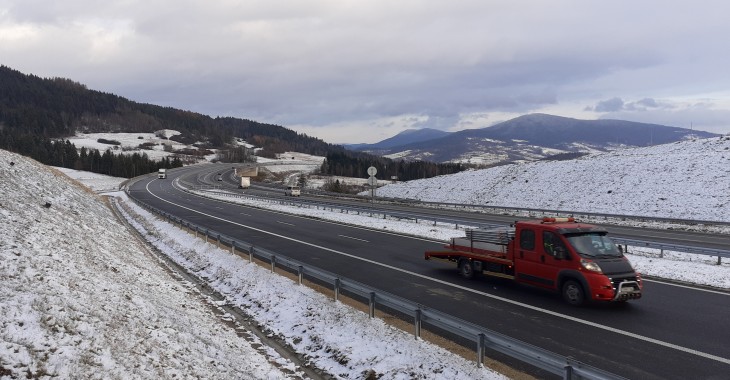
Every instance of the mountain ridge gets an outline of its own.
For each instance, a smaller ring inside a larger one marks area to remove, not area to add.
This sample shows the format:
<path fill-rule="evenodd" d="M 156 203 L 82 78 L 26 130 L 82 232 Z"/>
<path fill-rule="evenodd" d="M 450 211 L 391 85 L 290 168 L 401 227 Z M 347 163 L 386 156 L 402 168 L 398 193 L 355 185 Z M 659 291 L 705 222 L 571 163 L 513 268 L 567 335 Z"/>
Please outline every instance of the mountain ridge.
<path fill-rule="evenodd" d="M 450 162 L 473 163 L 491 165 L 509 162 L 532 161 L 546 158 L 558 154 L 599 151 L 610 151 L 620 147 L 641 147 L 675 142 L 691 138 L 706 138 L 720 136 L 713 133 L 655 124 L 610 119 L 584 120 L 540 113 L 521 116 L 489 127 L 465 130 L 451 133 L 443 137 L 375 150 L 363 150 L 367 152 L 400 157 L 407 160 L 427 159 L 438 162 Z"/>

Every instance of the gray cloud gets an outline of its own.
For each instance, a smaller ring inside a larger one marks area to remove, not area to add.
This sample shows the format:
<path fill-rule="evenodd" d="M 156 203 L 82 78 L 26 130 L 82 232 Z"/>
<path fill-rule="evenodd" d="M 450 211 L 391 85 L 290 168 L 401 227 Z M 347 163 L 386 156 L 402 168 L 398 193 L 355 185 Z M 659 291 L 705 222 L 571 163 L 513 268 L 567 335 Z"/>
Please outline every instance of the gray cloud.
<path fill-rule="evenodd" d="M 620 98 L 616 97 L 607 100 L 598 102 L 594 108 L 595 112 L 614 112 L 619 111 L 624 109 L 624 101 Z"/>
<path fill-rule="evenodd" d="M 67 77 L 99 90 L 116 93 L 134 100 L 192 110 L 206 114 L 242 117 L 285 125 L 303 125 L 327 138 L 328 129 L 343 124 L 385 125 L 417 115 L 425 126 L 446 129 L 464 123 L 462 115 L 495 113 L 516 114 L 560 108 L 566 116 L 595 117 L 595 113 L 661 113 L 675 115 L 670 98 L 700 97 L 712 99 L 718 109 L 728 108 L 730 80 L 725 74 L 730 58 L 724 39 L 730 29 L 724 18 L 730 6 L 720 1 L 665 6 L 658 0 L 649 0 L 639 4 L 530 1 L 497 5 L 479 0 L 439 1 L 420 3 L 375 0 L 366 2 L 292 1 L 152 1 L 98 2 L 87 0 L 52 2 L 37 0 L 0 0 L 0 63 L 35 75 Z"/>

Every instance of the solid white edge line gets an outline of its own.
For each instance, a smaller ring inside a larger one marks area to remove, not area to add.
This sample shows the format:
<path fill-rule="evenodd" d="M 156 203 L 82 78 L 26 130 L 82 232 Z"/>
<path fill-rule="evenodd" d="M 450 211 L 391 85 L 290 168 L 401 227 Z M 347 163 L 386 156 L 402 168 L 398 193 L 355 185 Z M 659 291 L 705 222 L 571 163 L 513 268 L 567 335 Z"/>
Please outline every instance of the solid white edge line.
<path fill-rule="evenodd" d="M 653 279 L 649 279 L 642 277 L 642 281 L 647 282 L 651 282 L 660 283 L 665 285 L 672 286 L 700 291 L 717 294 L 721 295 L 730 296 L 730 292 L 725 292 L 718 290 L 709 289 L 698 287 L 694 287 L 692 286 L 675 283 Z"/>
<path fill-rule="evenodd" d="M 607 331 L 652 343 L 726 364 L 730 364 L 730 359 L 717 356 L 656 339 L 637 334 L 567 315 L 509 299 L 475 290 L 470 288 L 426 276 L 418 273 L 412 272 L 389 265 L 336 250 L 285 236 L 228 220 L 183 206 L 161 198 L 150 191 L 148 182 L 146 186 L 148 193 L 162 201 L 193 212 L 202 215 L 238 226 L 312 247 L 351 258 L 396 271 L 468 292 L 501 301 L 545 314 L 579 323 Z"/>

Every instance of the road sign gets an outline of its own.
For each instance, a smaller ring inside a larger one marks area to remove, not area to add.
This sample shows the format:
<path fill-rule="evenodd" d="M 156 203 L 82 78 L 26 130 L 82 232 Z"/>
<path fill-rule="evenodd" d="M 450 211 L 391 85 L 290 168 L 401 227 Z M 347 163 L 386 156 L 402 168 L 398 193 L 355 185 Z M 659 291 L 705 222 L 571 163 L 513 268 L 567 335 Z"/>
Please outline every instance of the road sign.
<path fill-rule="evenodd" d="M 377 173 L 377 169 L 374 167 L 372 166 L 367 169 L 367 173 L 371 176 L 375 176 Z"/>
<path fill-rule="evenodd" d="M 368 185 L 372 186 L 376 186 L 377 184 L 377 179 L 378 178 L 370 176 L 367 181 Z"/>

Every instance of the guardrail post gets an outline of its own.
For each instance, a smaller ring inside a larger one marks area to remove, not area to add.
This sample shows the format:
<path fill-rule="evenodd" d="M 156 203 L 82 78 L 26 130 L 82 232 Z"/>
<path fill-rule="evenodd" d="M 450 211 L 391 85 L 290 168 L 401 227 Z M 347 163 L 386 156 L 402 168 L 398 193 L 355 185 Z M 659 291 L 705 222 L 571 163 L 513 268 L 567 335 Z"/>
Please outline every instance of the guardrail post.
<path fill-rule="evenodd" d="M 566 380 L 572 380 L 573 378 L 573 367 L 570 362 L 570 358 L 566 358 L 566 364 L 564 368 L 564 374 L 563 379 Z"/>
<path fill-rule="evenodd" d="M 297 269 L 298 277 L 298 284 L 301 285 L 302 285 L 303 281 L 303 266 L 299 265 Z"/>
<path fill-rule="evenodd" d="M 376 293 L 374 292 L 370 292 L 369 297 L 369 314 L 370 318 L 374 318 L 375 316 L 375 301 Z"/>
<path fill-rule="evenodd" d="M 414 333 L 416 339 L 420 339 L 421 335 L 422 319 L 422 313 L 421 309 L 417 309 L 415 312 L 414 325 L 415 329 Z"/>
<path fill-rule="evenodd" d="M 334 282 L 334 299 L 335 301 L 339 301 L 340 288 L 341 284 L 340 279 L 338 278 L 336 278 Z"/>
<path fill-rule="evenodd" d="M 485 347 L 485 335 L 482 333 L 480 333 L 477 338 L 477 365 L 480 369 L 481 368 L 483 367 L 483 362 Z"/>
<path fill-rule="evenodd" d="M 271 258 L 271 272 L 273 273 L 275 272 L 276 260 L 276 256 L 272 255 Z"/>

